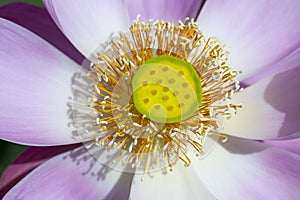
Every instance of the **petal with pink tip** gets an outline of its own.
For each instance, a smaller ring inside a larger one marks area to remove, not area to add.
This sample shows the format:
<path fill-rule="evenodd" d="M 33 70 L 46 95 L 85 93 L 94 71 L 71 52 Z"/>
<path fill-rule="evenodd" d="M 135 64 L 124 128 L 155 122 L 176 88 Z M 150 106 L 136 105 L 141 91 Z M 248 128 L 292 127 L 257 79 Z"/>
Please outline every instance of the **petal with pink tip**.
<path fill-rule="evenodd" d="M 157 20 L 169 21 L 175 23 L 179 20 L 184 21 L 186 17 L 192 18 L 196 18 L 200 10 L 201 5 L 203 4 L 203 0 L 150 0 L 152 1 L 144 0 L 125 0 L 129 13 L 130 19 L 133 20 L 140 14 L 141 16 L 140 20 L 147 21 L 150 19 Z"/>
<path fill-rule="evenodd" d="M 126 31 L 129 26 L 129 17 L 126 10 L 125 3 L 121 0 L 109 0 L 111 1 L 101 0 L 78 1 L 66 0 L 62 1 L 52 0 L 43 0 L 45 5 L 53 19 L 63 32 L 78 50 L 88 58 L 94 50 L 102 43 L 109 38 L 112 32 L 116 32 L 121 30 Z"/>
<path fill-rule="evenodd" d="M 213 151 L 207 157 L 202 160 L 193 160 L 192 166 L 198 174 L 199 179 L 201 179 L 206 187 L 215 195 L 217 199 L 245 199 L 299 199 L 300 197 L 299 187 L 300 183 L 300 156 L 279 149 L 273 148 L 259 142 L 239 139 L 235 138 L 230 138 L 227 142 L 221 145 L 217 145 Z"/>
<path fill-rule="evenodd" d="M 0 92 L 1 96 L 0 101 L 0 138 L 6 140 L 24 144 L 48 145 L 67 144 L 76 142 L 71 134 L 75 130 L 71 125 L 72 120 L 69 115 L 72 96 L 72 79 L 74 75 L 80 69 L 78 65 L 63 54 L 34 34 L 23 28 L 13 23 L 0 18 L 0 28 L 1 32 L 0 37 Z"/>
<path fill-rule="evenodd" d="M 5 194 L 25 176 L 35 168 L 44 162 L 56 155 L 75 148 L 78 147 L 78 144 L 74 145 L 61 146 L 45 147 L 30 147 L 24 151 L 21 155 L 19 155 L 17 159 L 11 164 L 8 167 L 3 173 L 0 180 L 0 198 L 2 199 Z"/>
<path fill-rule="evenodd" d="M 69 41 L 63 34 L 56 25 L 51 18 L 46 9 L 36 6 L 19 2 L 15 3 L 11 3 L 0 7 L 0 17 L 4 18 L 22 26 L 26 28 L 41 37 L 67 55 L 75 61 L 80 64 L 83 62 L 84 58 Z"/>
<path fill-rule="evenodd" d="M 272 146 L 286 150 L 296 154 L 300 155 L 300 138 L 294 138 L 296 139 L 284 140 L 267 140 L 263 141 L 263 142 Z"/>
<path fill-rule="evenodd" d="M 273 67 L 272 65 L 292 52 L 300 46 L 300 25 L 300 1 L 290 0 L 283 1 L 279 0 L 262 0 L 253 2 L 251 1 L 229 0 L 225 1 L 221 0 L 210 0 L 205 3 L 197 21 L 200 26 L 202 31 L 208 36 L 216 36 L 230 46 L 229 60 L 234 67 L 244 71 L 239 80 L 244 80 L 265 70 Z"/>
<path fill-rule="evenodd" d="M 94 157 L 88 153 L 84 147 L 81 147 L 54 157 L 38 167 L 34 170 L 9 191 L 4 198 L 5 200 L 12 199 L 30 199 L 34 200 L 43 199 L 48 200 L 59 199 L 66 200 L 70 199 L 77 200 L 87 199 L 91 200 L 104 199 L 110 199 L 127 200 L 130 191 L 133 174 L 123 173 L 109 168 L 96 161 Z"/>
<path fill-rule="evenodd" d="M 255 139 L 293 138 L 299 137 L 300 131 L 300 94 L 299 90 L 300 80 L 299 78 L 300 74 L 300 48 L 281 62 L 279 62 L 277 66 L 274 66 L 275 70 L 265 78 L 253 85 L 252 85 L 241 92 L 233 96 L 233 102 L 242 104 L 243 108 L 238 110 L 237 114 L 235 114 L 228 120 L 224 120 L 224 133 L 244 138 Z"/>

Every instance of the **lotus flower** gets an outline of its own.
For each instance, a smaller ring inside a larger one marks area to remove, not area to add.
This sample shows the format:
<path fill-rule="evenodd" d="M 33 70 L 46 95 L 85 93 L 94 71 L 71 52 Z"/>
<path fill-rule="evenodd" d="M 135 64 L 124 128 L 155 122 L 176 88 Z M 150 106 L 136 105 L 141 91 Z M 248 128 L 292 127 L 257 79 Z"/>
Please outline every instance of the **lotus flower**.
<path fill-rule="evenodd" d="M 195 19 L 196 25 L 192 20 L 190 26 L 183 26 L 189 33 L 194 34 L 192 27 L 199 26 L 204 36 L 219 38 L 230 46 L 228 63 L 235 68 L 244 72 L 236 77 L 245 89 L 232 96 L 232 101 L 240 103 L 244 106 L 223 123 L 222 132 L 214 134 L 228 139 L 226 142 L 218 141 L 210 153 L 199 159 L 190 154 L 184 161 L 191 160 L 190 166 L 186 167 L 180 162 L 171 163 L 165 170 L 152 171 L 148 173 L 147 169 L 141 173 L 131 173 L 126 162 L 123 169 L 108 166 L 91 155 L 88 148 L 89 140 L 84 140 L 84 145 L 74 137 L 80 127 L 74 127 L 70 118 L 70 102 L 74 96 L 72 89 L 75 74 L 84 69 L 78 63 L 82 62 L 83 58 L 54 26 L 43 9 L 23 4 L 14 4 L 0 8 L 1 17 L 0 22 L 0 57 L 1 95 L 0 138 L 12 142 L 41 147 L 30 147 L 6 170 L 1 179 L 1 189 L 5 199 L 245 199 L 300 199 L 300 150 L 299 146 L 300 114 L 299 92 L 300 34 L 300 2 L 295 0 L 280 1 L 262 0 L 257 2 L 232 0 L 224 1 L 220 0 L 202 1 L 196 0 L 178 1 L 147 1 L 122 0 L 101 1 L 91 0 L 87 2 L 66 0 L 59 1 L 44 0 L 44 4 L 56 25 L 68 39 L 86 58 L 90 58 L 94 50 L 108 39 L 112 32 L 127 31 L 132 21 L 140 14 L 140 21 L 147 23 L 150 18 L 175 23 L 179 20 L 184 21 L 187 17 Z M 152 63 L 141 64 L 146 68 L 160 63 L 150 59 Z M 92 75 L 102 75 L 97 73 L 97 64 L 91 67 Z M 97 79 L 101 80 L 99 88 L 104 90 L 105 76 Z M 202 92 L 202 105 L 205 101 L 205 87 Z M 147 120 L 156 120 L 155 116 L 146 116 Z M 94 138 L 94 145 L 103 138 Z M 132 147 L 122 147 L 132 153 Z M 123 116 L 121 122 L 129 119 Z M 169 24 L 159 21 L 166 27 Z M 234 91 L 234 86 L 227 91 Z M 172 127 L 172 122 L 165 127 Z M 139 79 L 146 76 L 135 76 Z M 111 77 L 107 77 L 111 81 L 115 81 Z"/>

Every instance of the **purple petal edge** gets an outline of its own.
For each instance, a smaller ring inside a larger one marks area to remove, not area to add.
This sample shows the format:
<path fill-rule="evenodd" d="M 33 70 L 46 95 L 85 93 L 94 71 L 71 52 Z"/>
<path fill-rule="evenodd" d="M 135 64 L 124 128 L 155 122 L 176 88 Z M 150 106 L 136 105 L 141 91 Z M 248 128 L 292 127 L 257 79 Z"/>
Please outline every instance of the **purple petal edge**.
<path fill-rule="evenodd" d="M 278 148 L 283 149 L 287 151 L 291 152 L 295 154 L 300 155 L 300 139 L 298 135 L 298 138 L 286 140 L 266 140 L 262 141 L 262 142 L 275 147 Z"/>
<path fill-rule="evenodd" d="M 70 145 L 50 147 L 31 147 L 27 148 L 24 152 L 20 154 L 16 160 L 5 170 L 0 179 L 0 199 L 2 199 L 5 194 L 24 177 L 29 173 L 35 168 L 44 162 L 53 157 L 59 154 L 77 147 L 81 145 L 77 144 L 75 145 Z"/>
<path fill-rule="evenodd" d="M 46 9 L 36 6 L 24 3 L 19 2 L 17 3 L 13 3 L 5 5 L 0 7 L 0 17 L 9 20 L 26 28 L 39 36 L 47 41 L 72 59 L 79 64 L 83 63 L 84 57 L 69 41 L 55 24 Z"/>
<path fill-rule="evenodd" d="M 139 13 L 142 21 L 146 21 L 150 19 L 168 21 L 176 23 L 178 22 L 178 20 L 184 21 L 186 17 L 193 18 L 197 18 L 200 10 L 205 0 L 187 0 L 183 1 L 173 0 L 159 0 L 143 1 L 127 0 L 125 1 L 131 21 L 135 19 Z"/>

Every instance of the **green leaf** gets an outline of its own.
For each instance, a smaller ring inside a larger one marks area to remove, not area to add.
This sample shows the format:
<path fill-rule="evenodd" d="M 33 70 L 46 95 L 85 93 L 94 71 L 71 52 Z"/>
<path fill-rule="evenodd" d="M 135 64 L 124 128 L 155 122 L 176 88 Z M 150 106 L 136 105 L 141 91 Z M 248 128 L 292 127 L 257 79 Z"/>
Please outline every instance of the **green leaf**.
<path fill-rule="evenodd" d="M 1 0 L 0 2 L 0 6 L 3 5 L 14 2 L 23 2 L 27 3 L 32 4 L 43 7 L 44 6 L 42 2 L 42 0 Z"/>
<path fill-rule="evenodd" d="M 20 145 L 15 144 L 1 140 L 0 141 L 0 176 L 9 164 L 16 159 L 17 156 L 27 148 L 26 146 Z"/>

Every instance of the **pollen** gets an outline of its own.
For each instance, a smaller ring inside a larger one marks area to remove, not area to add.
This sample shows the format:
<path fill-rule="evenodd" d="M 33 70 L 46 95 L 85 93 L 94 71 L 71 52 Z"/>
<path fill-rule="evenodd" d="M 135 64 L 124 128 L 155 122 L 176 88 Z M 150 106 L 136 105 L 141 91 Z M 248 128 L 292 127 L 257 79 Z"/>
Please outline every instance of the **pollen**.
<path fill-rule="evenodd" d="M 207 153 L 204 147 L 206 139 L 213 135 L 218 135 L 223 138 L 227 136 L 222 135 L 222 119 L 229 118 L 240 106 L 229 102 L 233 94 L 241 90 L 236 77 L 240 72 L 231 68 L 227 62 L 228 58 L 228 52 L 225 45 L 217 39 L 204 37 L 197 23 L 192 20 L 187 19 L 183 22 L 180 21 L 176 24 L 160 21 L 140 22 L 137 18 L 130 27 L 128 32 L 122 32 L 115 35 L 96 51 L 96 59 L 91 65 L 87 75 L 91 83 L 92 90 L 89 100 L 88 107 L 92 110 L 94 118 L 92 124 L 94 132 L 88 136 L 94 140 L 90 146 L 114 153 L 101 157 L 110 158 L 110 162 L 106 160 L 102 163 L 115 163 L 111 166 L 130 165 L 133 171 L 146 173 L 152 170 L 172 168 L 178 161 L 182 161 L 185 166 L 189 166 L 192 161 L 190 157 L 191 152 L 199 155 Z"/>

